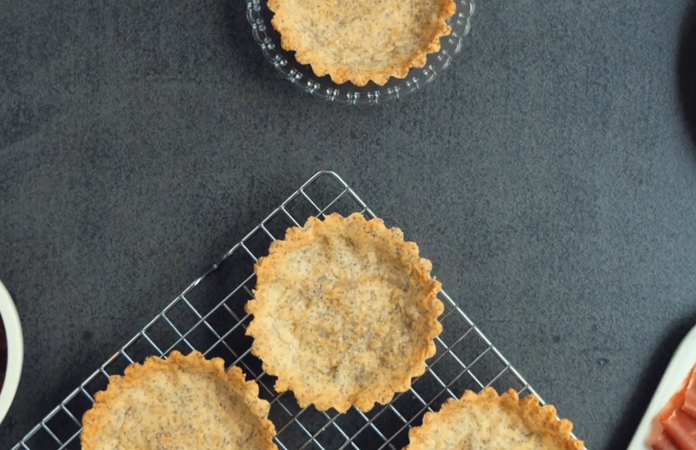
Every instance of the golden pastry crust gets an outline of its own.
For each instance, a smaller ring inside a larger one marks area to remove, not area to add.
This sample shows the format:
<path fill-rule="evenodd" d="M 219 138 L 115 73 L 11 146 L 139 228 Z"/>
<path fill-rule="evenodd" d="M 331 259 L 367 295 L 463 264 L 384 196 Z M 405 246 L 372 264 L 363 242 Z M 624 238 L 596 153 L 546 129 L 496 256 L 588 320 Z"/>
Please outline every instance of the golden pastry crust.
<path fill-rule="evenodd" d="M 132 364 L 126 368 L 124 376 L 111 376 L 107 390 L 96 393 L 95 405 L 83 415 L 82 450 L 116 450 L 127 448 L 142 450 L 189 450 L 197 448 L 220 450 L 255 449 L 260 450 L 278 450 L 273 441 L 276 429 L 267 418 L 270 406 L 268 402 L 258 398 L 258 385 L 253 381 L 246 382 L 242 371 L 237 366 L 225 372 L 223 359 L 217 358 L 207 360 L 200 352 L 193 352 L 186 357 L 174 350 L 166 360 L 156 357 L 148 358 L 144 364 Z"/>
<path fill-rule="evenodd" d="M 335 83 L 340 84 L 349 81 L 358 86 L 365 86 L 370 80 L 379 85 L 384 85 L 390 77 L 405 78 L 412 67 L 424 67 L 428 54 L 440 51 L 440 38 L 451 34 L 451 28 L 445 21 L 455 13 L 456 6 L 453 0 L 269 0 L 268 6 L 275 13 L 272 23 L 281 36 L 281 45 L 286 50 L 295 51 L 295 58 L 302 64 L 310 64 L 316 76 L 330 75 Z"/>
<path fill-rule="evenodd" d="M 449 399 L 437 413 L 426 413 L 423 419 L 423 425 L 411 429 L 409 433 L 410 443 L 404 450 L 447 450 L 451 449 L 470 450 L 482 448 L 489 450 L 584 450 L 584 443 L 571 436 L 572 424 L 569 420 L 558 420 L 556 410 L 552 405 L 541 406 L 536 396 L 530 395 L 520 400 L 517 392 L 511 389 L 499 397 L 493 388 L 487 388 L 479 395 L 467 390 L 460 400 Z"/>
<path fill-rule="evenodd" d="M 345 218 L 333 213 L 323 221 L 311 217 L 303 228 L 289 228 L 285 239 L 273 242 L 268 256 L 260 259 L 254 268 L 257 278 L 255 298 L 247 303 L 246 310 L 255 317 L 246 331 L 253 338 L 252 353 L 260 358 L 267 373 L 278 377 L 275 387 L 278 392 L 292 390 L 302 408 L 312 403 L 319 410 L 335 409 L 343 413 L 353 405 L 363 411 L 369 411 L 376 402 L 384 404 L 390 401 L 395 393 L 409 390 L 411 378 L 425 373 L 425 360 L 436 353 L 434 340 L 443 330 L 437 319 L 445 307 L 436 297 L 442 284 L 430 277 L 431 263 L 419 257 L 417 244 L 403 241 L 403 233 L 398 228 L 388 229 L 380 219 L 367 220 L 357 213 Z"/>

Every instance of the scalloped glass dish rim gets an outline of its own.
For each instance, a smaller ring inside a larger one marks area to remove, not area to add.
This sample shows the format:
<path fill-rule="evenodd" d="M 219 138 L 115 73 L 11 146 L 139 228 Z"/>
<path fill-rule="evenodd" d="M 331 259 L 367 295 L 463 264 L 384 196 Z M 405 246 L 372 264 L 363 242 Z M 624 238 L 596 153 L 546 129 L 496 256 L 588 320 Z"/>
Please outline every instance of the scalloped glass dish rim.
<path fill-rule="evenodd" d="M 349 83 L 339 85 L 332 82 L 328 76 L 316 77 L 308 66 L 300 65 L 294 58 L 293 54 L 280 48 L 277 33 L 263 13 L 272 14 L 266 7 L 267 0 L 247 0 L 247 19 L 252 27 L 252 34 L 267 61 L 272 64 L 280 75 L 304 91 L 327 101 L 350 104 L 376 104 L 397 100 L 417 91 L 433 81 L 439 73 L 450 65 L 455 55 L 461 52 L 464 37 L 469 33 L 471 26 L 471 18 L 475 11 L 475 0 L 455 0 L 457 7 L 455 15 L 447 21 L 452 28 L 452 34 L 441 38 L 441 51 L 429 55 L 426 65 L 422 68 L 412 68 L 406 78 L 402 79 L 391 78 L 385 86 L 378 86 L 371 82 L 365 87 L 358 87 Z"/>

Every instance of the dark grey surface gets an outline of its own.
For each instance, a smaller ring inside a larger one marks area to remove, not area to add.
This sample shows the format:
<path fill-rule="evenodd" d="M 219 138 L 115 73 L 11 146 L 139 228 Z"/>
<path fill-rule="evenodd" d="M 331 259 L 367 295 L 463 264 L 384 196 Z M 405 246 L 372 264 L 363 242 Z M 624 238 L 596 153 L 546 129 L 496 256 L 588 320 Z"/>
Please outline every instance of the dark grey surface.
<path fill-rule="evenodd" d="M 336 169 L 381 216 L 419 243 L 448 291 L 548 401 L 576 423 L 576 432 L 594 450 L 626 447 L 674 347 L 696 320 L 696 170 L 687 117 L 694 118 L 695 32 L 688 34 L 688 1 L 542 2 L 479 1 L 472 32 L 457 63 L 428 90 L 403 102 L 383 107 L 355 108 L 321 103 L 278 79 L 251 39 L 242 1 L 133 2 L 4 0 L 0 9 L 0 277 L 14 296 L 23 322 L 26 346 L 24 373 L 15 404 L 0 429 L 0 448 L 9 448 L 88 374 L 302 182 L 319 169 Z"/>

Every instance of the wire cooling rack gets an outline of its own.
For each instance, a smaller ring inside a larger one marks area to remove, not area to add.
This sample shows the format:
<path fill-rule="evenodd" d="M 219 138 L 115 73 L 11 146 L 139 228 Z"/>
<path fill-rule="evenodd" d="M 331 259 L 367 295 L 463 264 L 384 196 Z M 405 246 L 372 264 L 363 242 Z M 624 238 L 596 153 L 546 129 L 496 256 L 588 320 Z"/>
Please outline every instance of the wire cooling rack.
<path fill-rule="evenodd" d="M 28 433 L 12 450 L 80 449 L 81 416 L 94 404 L 94 394 L 107 386 L 110 375 L 121 374 L 127 365 L 153 355 L 163 356 L 176 349 L 186 353 L 195 349 L 210 357 L 222 357 L 229 366 L 239 366 L 260 385 L 260 395 L 271 403 L 270 417 L 277 429 L 276 443 L 281 450 L 312 449 L 399 450 L 408 443 L 408 429 L 420 423 L 424 413 L 437 410 L 448 397 L 460 397 L 466 388 L 477 392 L 490 385 L 501 391 L 513 388 L 522 394 L 535 393 L 529 385 L 444 291 L 439 295 L 446 308 L 440 319 L 445 329 L 436 342 L 438 352 L 429 362 L 426 373 L 414 381 L 409 391 L 396 395 L 390 404 L 376 407 L 367 414 L 353 408 L 345 414 L 318 411 L 314 407 L 300 408 L 291 393 L 278 394 L 273 388 L 275 378 L 263 373 L 260 361 L 250 353 L 251 339 L 244 334 L 251 317 L 244 312 L 244 305 L 252 296 L 254 282 L 253 266 L 259 257 L 267 254 L 271 242 L 284 236 L 288 227 L 303 224 L 309 216 L 322 216 L 334 212 L 346 215 L 357 211 L 369 218 L 377 217 L 360 197 L 334 172 L 323 171 L 314 175 L 238 243 L 225 254 L 221 261 L 189 286 L 160 313 L 71 393 Z"/>

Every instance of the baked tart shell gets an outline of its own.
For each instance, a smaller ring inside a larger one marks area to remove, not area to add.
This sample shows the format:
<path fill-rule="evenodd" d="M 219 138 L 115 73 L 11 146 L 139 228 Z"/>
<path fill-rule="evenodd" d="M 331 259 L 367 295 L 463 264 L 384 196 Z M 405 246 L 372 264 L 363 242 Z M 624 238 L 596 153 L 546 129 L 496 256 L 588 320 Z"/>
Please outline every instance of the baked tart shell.
<path fill-rule="evenodd" d="M 268 0 L 269 9 L 275 13 L 271 24 L 280 33 L 282 49 L 295 52 L 295 58 L 299 63 L 309 65 L 317 76 L 329 75 L 335 84 L 350 82 L 357 86 L 365 86 L 370 80 L 382 87 L 391 77 L 404 79 L 411 68 L 421 68 L 425 66 L 428 54 L 439 52 L 441 47 L 439 39 L 452 33 L 446 20 L 454 15 L 456 8 L 454 0 L 381 0 L 377 2 L 366 0 Z"/>
<path fill-rule="evenodd" d="M 442 285 L 430 277 L 431 262 L 419 257 L 417 244 L 405 241 L 399 228 L 388 229 L 381 219 L 367 220 L 357 213 L 345 218 L 337 214 L 328 215 L 324 221 L 311 217 L 304 227 L 289 228 L 285 239 L 273 242 L 268 256 L 260 259 L 255 267 L 257 282 L 254 299 L 247 302 L 246 311 L 255 316 L 247 330 L 248 335 L 253 336 L 252 353 L 261 359 L 266 373 L 278 377 L 275 387 L 278 392 L 292 391 L 301 407 L 312 404 L 319 410 L 335 409 L 341 413 L 353 406 L 368 412 L 376 403 L 387 404 L 395 393 L 410 389 L 412 378 L 425 373 L 425 360 L 436 353 L 435 339 L 443 329 L 437 319 L 445 307 L 436 297 Z"/>
<path fill-rule="evenodd" d="M 124 448 L 136 448 L 141 450 L 198 448 L 278 450 L 273 441 L 276 429 L 268 419 L 270 404 L 258 397 L 259 389 L 255 381 L 246 381 L 241 369 L 234 367 L 227 371 L 221 358 L 206 359 L 200 352 L 193 352 L 186 356 L 174 350 L 166 360 L 158 357 L 150 357 L 142 364 L 132 364 L 125 369 L 124 376 L 112 375 L 106 390 L 96 393 L 94 406 L 83 415 L 82 450 L 112 450 Z"/>
<path fill-rule="evenodd" d="M 490 450 L 514 450 L 518 449 L 541 450 L 584 450 L 583 442 L 572 437 L 572 423 L 566 419 L 558 420 L 556 408 L 550 405 L 541 406 L 537 397 L 531 394 L 520 400 L 517 392 L 511 389 L 499 396 L 493 388 L 487 388 L 479 395 L 467 390 L 460 400 L 449 399 L 437 413 L 425 413 L 422 426 L 412 428 L 409 433 L 410 444 L 403 450 L 442 450 L 452 448 L 469 449 L 486 448 Z"/>

